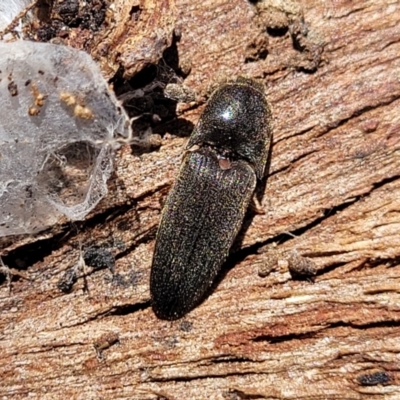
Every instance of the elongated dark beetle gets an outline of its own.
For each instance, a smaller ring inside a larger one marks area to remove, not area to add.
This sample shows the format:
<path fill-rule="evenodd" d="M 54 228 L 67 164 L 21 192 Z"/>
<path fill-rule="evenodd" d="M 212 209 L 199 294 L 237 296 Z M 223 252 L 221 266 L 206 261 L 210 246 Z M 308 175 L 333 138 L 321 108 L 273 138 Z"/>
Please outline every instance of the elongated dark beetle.
<path fill-rule="evenodd" d="M 250 201 L 255 189 L 257 180 L 263 177 L 271 140 L 271 112 L 262 87 L 255 82 L 240 77 L 237 81 L 224 85 L 213 93 L 189 140 L 179 174 L 166 202 L 158 231 L 151 272 L 150 287 L 153 310 L 159 318 L 173 320 L 181 317 L 191 310 L 200 302 L 211 285 L 225 260 L 241 226 Z"/>

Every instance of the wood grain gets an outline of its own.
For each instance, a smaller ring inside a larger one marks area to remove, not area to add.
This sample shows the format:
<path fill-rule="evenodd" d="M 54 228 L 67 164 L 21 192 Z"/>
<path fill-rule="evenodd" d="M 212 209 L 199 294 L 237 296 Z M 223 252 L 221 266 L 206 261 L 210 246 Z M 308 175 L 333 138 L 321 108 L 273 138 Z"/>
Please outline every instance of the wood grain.
<path fill-rule="evenodd" d="M 0 287 L 0 398 L 85 399 L 400 399 L 400 113 L 400 4 L 395 1 L 265 1 L 252 4 L 241 0 L 192 2 L 176 0 L 175 29 L 181 33 L 177 46 L 180 65 L 190 72 L 184 83 L 198 93 L 196 105 L 178 105 L 178 118 L 195 124 L 212 89 L 223 81 L 243 74 L 265 82 L 274 117 L 274 138 L 269 174 L 259 189 L 264 215 L 250 211 L 232 254 L 212 292 L 203 303 L 183 319 L 172 323 L 156 319 L 151 309 L 148 284 L 155 233 L 163 203 L 176 174 L 186 139 L 173 129 L 163 139 L 160 150 L 139 154 L 126 145 L 116 155 L 116 168 L 108 196 L 84 222 L 70 225 L 64 221 L 36 238 L 6 238 L 1 241 L 3 261 L 26 278 L 14 276 L 10 293 L 5 280 Z M 264 279 L 257 272 L 273 248 L 312 258 L 318 270 L 314 282 L 293 280 L 286 269 L 278 266 Z M 62 293 L 56 286 L 66 270 L 82 265 L 81 255 L 91 244 L 107 248 L 115 257 L 115 271 L 86 267 L 70 293 Z"/>

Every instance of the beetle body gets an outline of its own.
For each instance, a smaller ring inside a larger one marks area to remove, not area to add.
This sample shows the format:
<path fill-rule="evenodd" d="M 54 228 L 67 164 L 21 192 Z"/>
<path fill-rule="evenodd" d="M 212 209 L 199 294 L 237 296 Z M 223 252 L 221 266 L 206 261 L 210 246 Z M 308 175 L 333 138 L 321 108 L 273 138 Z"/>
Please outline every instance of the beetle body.
<path fill-rule="evenodd" d="M 256 186 L 257 178 L 262 179 L 268 155 L 271 137 L 271 114 L 262 88 L 252 81 L 241 78 L 237 81 L 223 86 L 212 95 L 189 140 L 179 175 L 167 199 L 158 231 L 151 273 L 150 286 L 153 309 L 158 317 L 169 320 L 180 318 L 196 306 L 210 287 L 225 260 L 242 224 L 248 206 Z"/>

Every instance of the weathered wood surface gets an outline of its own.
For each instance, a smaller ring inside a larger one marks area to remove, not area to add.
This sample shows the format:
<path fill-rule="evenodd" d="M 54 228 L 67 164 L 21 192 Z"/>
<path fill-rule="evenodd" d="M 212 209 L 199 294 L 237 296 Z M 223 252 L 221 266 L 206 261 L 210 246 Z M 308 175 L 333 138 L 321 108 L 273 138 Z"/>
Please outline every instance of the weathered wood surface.
<path fill-rule="evenodd" d="M 396 1 L 312 1 L 294 2 L 264 1 L 254 5 L 241 0 L 176 1 L 176 27 L 182 35 L 177 47 L 181 65 L 192 66 L 185 83 L 199 94 L 196 106 L 179 106 L 180 118 L 195 124 L 202 109 L 201 101 L 217 83 L 242 74 L 265 81 L 274 116 L 274 140 L 269 175 L 261 201 L 266 214 L 249 213 L 236 249 L 209 298 L 181 321 L 169 322 L 158 320 L 151 310 L 148 284 L 154 238 L 162 204 L 176 173 L 186 138 L 166 136 L 159 150 L 138 156 L 127 146 L 117 153 L 116 173 L 110 185 L 109 195 L 83 224 L 57 226 L 41 238 L 3 241 L 2 255 L 6 263 L 28 279 L 14 277 L 10 294 L 5 281 L 0 287 L 0 398 L 90 399 L 400 399 L 400 3 Z M 259 277 L 256 270 L 268 258 L 261 248 L 271 248 L 275 242 L 279 251 L 294 250 L 316 262 L 318 272 L 314 282 L 292 280 L 288 271 L 280 266 L 264 279 Z M 93 271 L 87 266 L 88 277 L 79 279 L 69 294 L 62 293 L 56 286 L 65 271 L 80 263 L 80 249 L 95 244 L 111 248 L 116 257 L 115 276 L 107 269 Z"/>

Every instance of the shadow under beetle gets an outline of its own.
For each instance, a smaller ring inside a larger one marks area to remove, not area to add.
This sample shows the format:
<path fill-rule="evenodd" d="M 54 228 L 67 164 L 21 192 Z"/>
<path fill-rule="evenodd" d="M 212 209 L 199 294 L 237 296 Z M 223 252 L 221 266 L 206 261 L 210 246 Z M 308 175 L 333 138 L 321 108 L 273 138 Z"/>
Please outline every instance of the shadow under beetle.
<path fill-rule="evenodd" d="M 180 318 L 195 307 L 202 299 L 214 280 L 227 256 L 241 226 L 258 179 L 263 177 L 271 140 L 271 112 L 262 86 L 253 81 L 240 77 L 237 81 L 224 85 L 213 93 L 189 140 L 179 174 L 166 202 L 158 231 L 152 265 L 150 283 L 153 310 L 159 318 L 171 320 Z"/>

